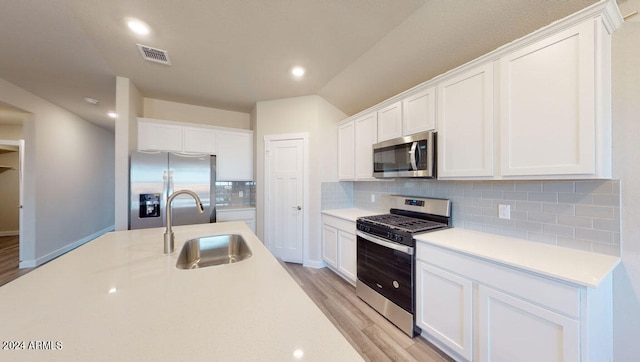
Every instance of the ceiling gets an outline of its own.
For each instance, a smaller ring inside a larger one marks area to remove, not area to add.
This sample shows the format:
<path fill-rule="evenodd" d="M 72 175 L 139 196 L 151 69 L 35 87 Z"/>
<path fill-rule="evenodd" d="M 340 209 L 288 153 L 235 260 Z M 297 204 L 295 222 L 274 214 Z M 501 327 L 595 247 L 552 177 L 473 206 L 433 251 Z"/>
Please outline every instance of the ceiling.
<path fill-rule="evenodd" d="M 107 129 L 114 129 L 114 123 L 105 113 L 115 110 L 115 76 L 130 78 L 145 97 L 249 113 L 259 101 L 315 94 L 321 96 L 347 114 L 352 115 L 404 90 L 475 58 L 595 2 L 591 0 L 311 0 L 109 0 L 0 0 L 0 77 Z M 142 59 L 136 43 L 169 51 L 170 66 L 147 62 Z M 150 26 L 152 32 L 144 37 L 135 35 L 125 26 L 128 17 L 138 18 Z M 304 66 L 308 71 L 302 79 L 294 79 L 289 72 L 294 65 Z M 640 0 L 619 0 L 621 9 L 637 4 Z M 100 102 L 96 105 L 84 102 L 85 97 L 95 98 Z"/>

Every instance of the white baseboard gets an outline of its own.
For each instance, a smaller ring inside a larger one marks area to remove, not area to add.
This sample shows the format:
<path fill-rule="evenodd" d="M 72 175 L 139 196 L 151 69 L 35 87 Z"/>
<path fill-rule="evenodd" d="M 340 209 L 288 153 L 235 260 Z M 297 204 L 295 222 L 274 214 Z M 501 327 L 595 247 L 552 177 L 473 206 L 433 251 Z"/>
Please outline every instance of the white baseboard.
<path fill-rule="evenodd" d="M 303 264 L 304 267 L 314 268 L 317 269 L 326 267 L 326 265 L 324 261 L 320 260 L 305 260 Z"/>
<path fill-rule="evenodd" d="M 111 231 L 115 231 L 115 226 L 113 225 L 109 227 L 99 231 L 86 237 L 71 243 L 63 247 L 49 253 L 36 259 L 26 260 L 21 261 L 18 268 L 30 268 L 35 267 L 41 265 L 62 255 L 90 241 Z"/>
<path fill-rule="evenodd" d="M 0 237 L 5 236 L 18 236 L 19 234 L 19 230 L 15 230 L 13 231 L 0 231 Z"/>

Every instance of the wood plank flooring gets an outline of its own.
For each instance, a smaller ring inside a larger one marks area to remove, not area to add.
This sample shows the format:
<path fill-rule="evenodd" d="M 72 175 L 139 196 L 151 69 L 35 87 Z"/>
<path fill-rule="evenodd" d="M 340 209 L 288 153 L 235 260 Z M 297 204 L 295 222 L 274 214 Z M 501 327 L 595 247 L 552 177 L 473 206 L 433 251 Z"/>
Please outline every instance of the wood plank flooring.
<path fill-rule="evenodd" d="M 355 288 L 327 268 L 320 269 L 306 268 L 298 264 L 282 263 L 289 273 L 322 311 L 341 332 L 366 361 L 420 361 L 433 362 L 454 361 L 421 337 L 410 338 L 402 332 L 355 295 Z"/>
<path fill-rule="evenodd" d="M 19 236 L 2 236 L 0 239 L 0 286 L 1 286 L 25 274 L 34 269 L 35 268 L 29 268 L 19 269 Z"/>

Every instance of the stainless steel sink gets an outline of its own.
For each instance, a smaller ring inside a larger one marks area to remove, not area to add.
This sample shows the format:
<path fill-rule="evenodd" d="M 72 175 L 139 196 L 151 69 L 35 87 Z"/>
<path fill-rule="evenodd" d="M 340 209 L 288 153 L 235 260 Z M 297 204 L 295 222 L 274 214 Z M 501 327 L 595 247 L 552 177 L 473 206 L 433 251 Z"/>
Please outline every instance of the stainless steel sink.
<path fill-rule="evenodd" d="M 195 269 L 212 266 L 239 262 L 252 256 L 252 253 L 246 242 L 241 235 L 235 234 L 224 234 L 197 238 L 189 240 L 185 243 L 179 255 L 176 267 L 180 269 Z"/>

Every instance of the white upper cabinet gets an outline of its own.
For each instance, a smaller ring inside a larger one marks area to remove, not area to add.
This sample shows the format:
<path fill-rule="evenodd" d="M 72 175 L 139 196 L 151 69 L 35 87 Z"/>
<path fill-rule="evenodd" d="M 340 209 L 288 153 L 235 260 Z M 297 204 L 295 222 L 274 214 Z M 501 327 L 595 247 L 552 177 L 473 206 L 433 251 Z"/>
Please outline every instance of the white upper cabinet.
<path fill-rule="evenodd" d="M 376 112 L 372 112 L 338 125 L 338 178 L 342 181 L 355 181 L 374 180 L 373 173 L 372 145 L 377 142 L 378 132 L 378 118 Z"/>
<path fill-rule="evenodd" d="M 223 131 L 217 130 L 217 151 L 216 166 L 217 180 L 222 181 L 253 181 L 253 133 L 250 131 L 243 132 L 229 131 Z"/>
<path fill-rule="evenodd" d="M 611 35 L 623 22 L 615 0 L 602 1 L 521 38 L 370 108 L 360 114 L 377 113 L 377 142 L 434 129 L 437 133 L 438 178 L 449 179 L 558 179 L 611 178 Z M 345 156 L 340 161 L 352 168 L 354 160 Z M 353 174 L 339 173 L 341 180 L 358 178 Z"/>
<path fill-rule="evenodd" d="M 354 120 L 355 128 L 355 180 L 373 180 L 373 156 L 372 145 L 377 142 L 377 121 L 376 112 L 371 113 Z"/>
<path fill-rule="evenodd" d="M 145 151 L 158 151 L 217 155 L 217 181 L 253 181 L 253 131 L 167 121 L 144 118 L 138 118 L 138 150 Z"/>
<path fill-rule="evenodd" d="M 438 85 L 438 178 L 455 177 L 492 177 L 494 173 L 493 162 L 493 108 L 494 96 L 493 63 L 488 63 L 465 71 L 444 80 Z"/>
<path fill-rule="evenodd" d="M 183 143 L 183 130 L 181 126 L 170 124 L 158 123 L 148 119 L 138 118 L 138 150 L 163 151 L 168 151 L 181 152 Z"/>
<path fill-rule="evenodd" d="M 338 126 L 338 179 L 344 181 L 355 180 L 355 129 L 353 121 L 349 121 Z"/>
<path fill-rule="evenodd" d="M 436 116 L 435 109 L 435 87 L 430 87 L 426 89 L 410 95 L 402 100 L 402 133 L 404 136 L 435 129 Z"/>
<path fill-rule="evenodd" d="M 572 175 L 598 175 L 596 168 L 596 157 L 599 139 L 603 140 L 610 138 L 610 125 L 602 128 L 603 118 L 596 113 L 601 103 L 596 98 L 603 93 L 598 76 L 602 71 L 596 50 L 600 45 L 595 33 L 597 23 L 589 20 L 502 57 L 500 61 L 501 174 L 505 176 Z"/>
<path fill-rule="evenodd" d="M 377 137 L 379 142 L 403 136 L 402 135 L 402 102 L 398 101 L 381 109 L 377 112 L 378 116 L 377 128 Z"/>
<path fill-rule="evenodd" d="M 198 127 L 184 127 L 183 132 L 183 151 L 189 153 L 193 153 L 216 154 L 217 151 L 216 144 L 217 135 L 215 130 Z"/>

